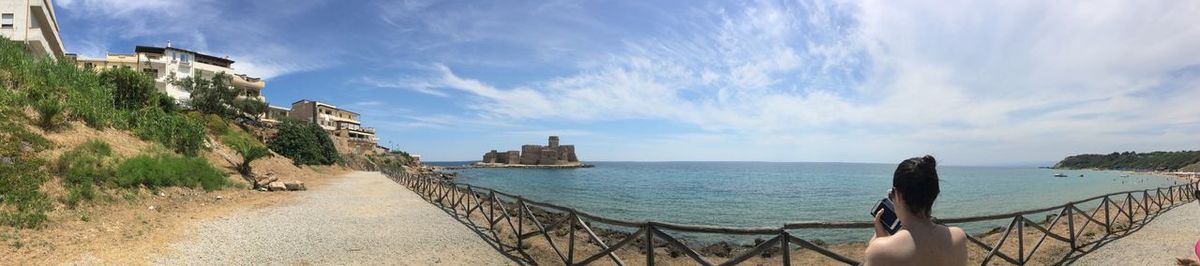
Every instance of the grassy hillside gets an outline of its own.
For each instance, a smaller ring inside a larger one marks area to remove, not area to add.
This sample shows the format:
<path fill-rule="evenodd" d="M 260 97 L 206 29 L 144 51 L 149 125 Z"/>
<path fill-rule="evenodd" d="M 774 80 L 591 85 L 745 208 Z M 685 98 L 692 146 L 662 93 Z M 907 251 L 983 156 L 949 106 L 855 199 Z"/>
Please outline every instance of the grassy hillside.
<path fill-rule="evenodd" d="M 1127 152 L 1104 154 L 1085 154 L 1070 156 L 1056 164 L 1054 168 L 1077 169 L 1099 169 L 1132 170 L 1174 171 L 1186 168 L 1200 168 L 1200 151 L 1182 151 L 1168 152 L 1159 151 L 1146 153 Z"/>

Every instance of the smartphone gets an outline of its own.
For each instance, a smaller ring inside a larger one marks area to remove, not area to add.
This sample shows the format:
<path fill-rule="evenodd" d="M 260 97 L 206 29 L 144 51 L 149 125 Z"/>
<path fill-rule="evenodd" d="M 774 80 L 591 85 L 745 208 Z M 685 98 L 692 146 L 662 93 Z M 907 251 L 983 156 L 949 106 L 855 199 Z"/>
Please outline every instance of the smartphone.
<path fill-rule="evenodd" d="M 901 224 L 896 214 L 894 204 L 889 198 L 885 197 L 879 202 L 875 206 L 869 214 L 872 218 L 881 211 L 884 211 L 880 218 L 880 222 L 885 230 L 890 234 L 895 234 L 900 228 Z"/>

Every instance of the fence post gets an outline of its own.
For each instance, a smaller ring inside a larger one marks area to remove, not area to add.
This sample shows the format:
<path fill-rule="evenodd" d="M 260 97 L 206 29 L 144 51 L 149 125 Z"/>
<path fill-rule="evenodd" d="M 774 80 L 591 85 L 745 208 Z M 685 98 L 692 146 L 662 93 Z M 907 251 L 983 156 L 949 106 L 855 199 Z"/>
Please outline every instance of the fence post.
<path fill-rule="evenodd" d="M 1105 227 L 1106 235 L 1112 233 L 1111 230 L 1111 223 L 1109 209 L 1109 200 L 1108 196 L 1104 196 L 1103 200 L 1105 220 Z"/>
<path fill-rule="evenodd" d="M 783 261 L 782 265 L 786 266 L 790 266 L 790 250 L 789 243 L 790 235 L 785 231 L 781 229 L 781 247 L 782 257 L 781 255 Z"/>
<path fill-rule="evenodd" d="M 1076 237 L 1074 227 L 1073 218 L 1074 208 L 1073 204 L 1068 204 L 1067 208 L 1068 222 L 1068 229 L 1070 238 L 1071 250 L 1077 250 Z"/>
<path fill-rule="evenodd" d="M 518 248 L 522 248 L 523 240 L 522 236 L 523 232 L 523 223 L 524 211 L 519 209 L 517 217 L 517 229 L 516 233 L 517 243 Z M 517 197 L 517 204 L 518 208 L 523 208 L 524 204 L 523 197 Z M 503 209 L 503 204 L 502 207 Z"/>
<path fill-rule="evenodd" d="M 1128 209 L 1126 213 L 1128 218 L 1130 228 L 1131 226 L 1132 228 L 1133 220 L 1133 214 L 1132 203 L 1133 199 L 1132 197 L 1132 193 L 1130 192 L 1131 193 L 1127 193 L 1127 198 L 1126 202 L 1127 208 Z"/>
<path fill-rule="evenodd" d="M 568 240 L 568 247 L 567 264 L 569 265 L 574 264 L 574 258 L 573 258 L 575 247 L 576 223 L 577 219 L 578 219 L 576 214 L 573 209 L 569 215 L 569 228 L 570 232 Z"/>
<path fill-rule="evenodd" d="M 651 223 L 647 222 L 645 231 L 646 237 L 645 245 L 646 253 L 646 265 L 653 266 L 654 264 L 654 256 L 653 233 L 654 227 Z"/>
<path fill-rule="evenodd" d="M 1023 240 L 1023 228 L 1025 222 L 1022 215 L 1018 215 L 1015 217 L 1017 224 L 1017 230 L 1018 252 L 1018 261 L 1022 266 L 1025 262 L 1025 258 Z"/>

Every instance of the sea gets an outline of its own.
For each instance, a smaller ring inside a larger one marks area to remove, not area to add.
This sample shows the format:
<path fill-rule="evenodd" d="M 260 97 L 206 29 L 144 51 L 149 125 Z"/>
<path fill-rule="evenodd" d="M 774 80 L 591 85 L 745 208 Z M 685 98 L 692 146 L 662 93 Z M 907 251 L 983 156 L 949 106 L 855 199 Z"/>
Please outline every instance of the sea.
<path fill-rule="evenodd" d="M 455 170 L 459 175 L 458 182 L 521 195 L 529 199 L 566 206 L 603 216 L 636 221 L 653 221 L 686 224 L 737 227 L 781 227 L 784 223 L 806 221 L 866 221 L 872 218 L 869 214 L 874 204 L 884 197 L 890 187 L 894 164 L 779 162 L 590 162 L 595 168 L 557 169 L 520 169 L 482 168 Z M 938 166 L 940 193 L 933 207 L 933 216 L 944 218 L 996 214 L 1052 206 L 1112 192 L 1171 186 L 1182 182 L 1177 178 L 1134 172 L 1087 170 L 1068 170 L 1018 167 Z M 788 232 L 799 237 L 837 243 L 868 240 L 873 231 L 868 229 L 801 229 Z M 684 234 L 681 238 L 701 242 L 717 241 L 750 242 L 753 238 L 698 234 Z M 1009 224 L 1007 220 L 957 225 L 973 234 Z M 433 165 L 462 165 L 468 162 L 441 162 Z M 1097 202 L 1079 207 L 1084 210 L 1096 207 Z M 1029 217 L 1034 221 L 1044 217 Z M 1068 177 L 1054 177 L 1061 173 Z"/>

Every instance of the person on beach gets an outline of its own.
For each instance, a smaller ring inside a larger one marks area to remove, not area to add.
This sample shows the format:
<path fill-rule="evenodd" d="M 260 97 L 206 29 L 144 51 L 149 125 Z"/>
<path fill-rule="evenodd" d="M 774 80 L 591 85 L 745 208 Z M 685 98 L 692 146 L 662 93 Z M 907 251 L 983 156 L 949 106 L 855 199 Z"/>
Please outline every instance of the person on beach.
<path fill-rule="evenodd" d="M 893 235 L 888 233 L 880 222 L 882 211 L 875 215 L 875 234 L 870 240 L 865 252 L 865 265 L 966 265 L 968 261 L 966 235 L 962 229 L 955 227 L 948 227 L 934 223 L 931 214 L 931 208 L 939 193 L 938 179 L 935 160 L 931 155 L 903 160 L 893 174 L 893 188 L 888 196 L 895 204 L 895 212 L 901 223 L 901 229 Z"/>

